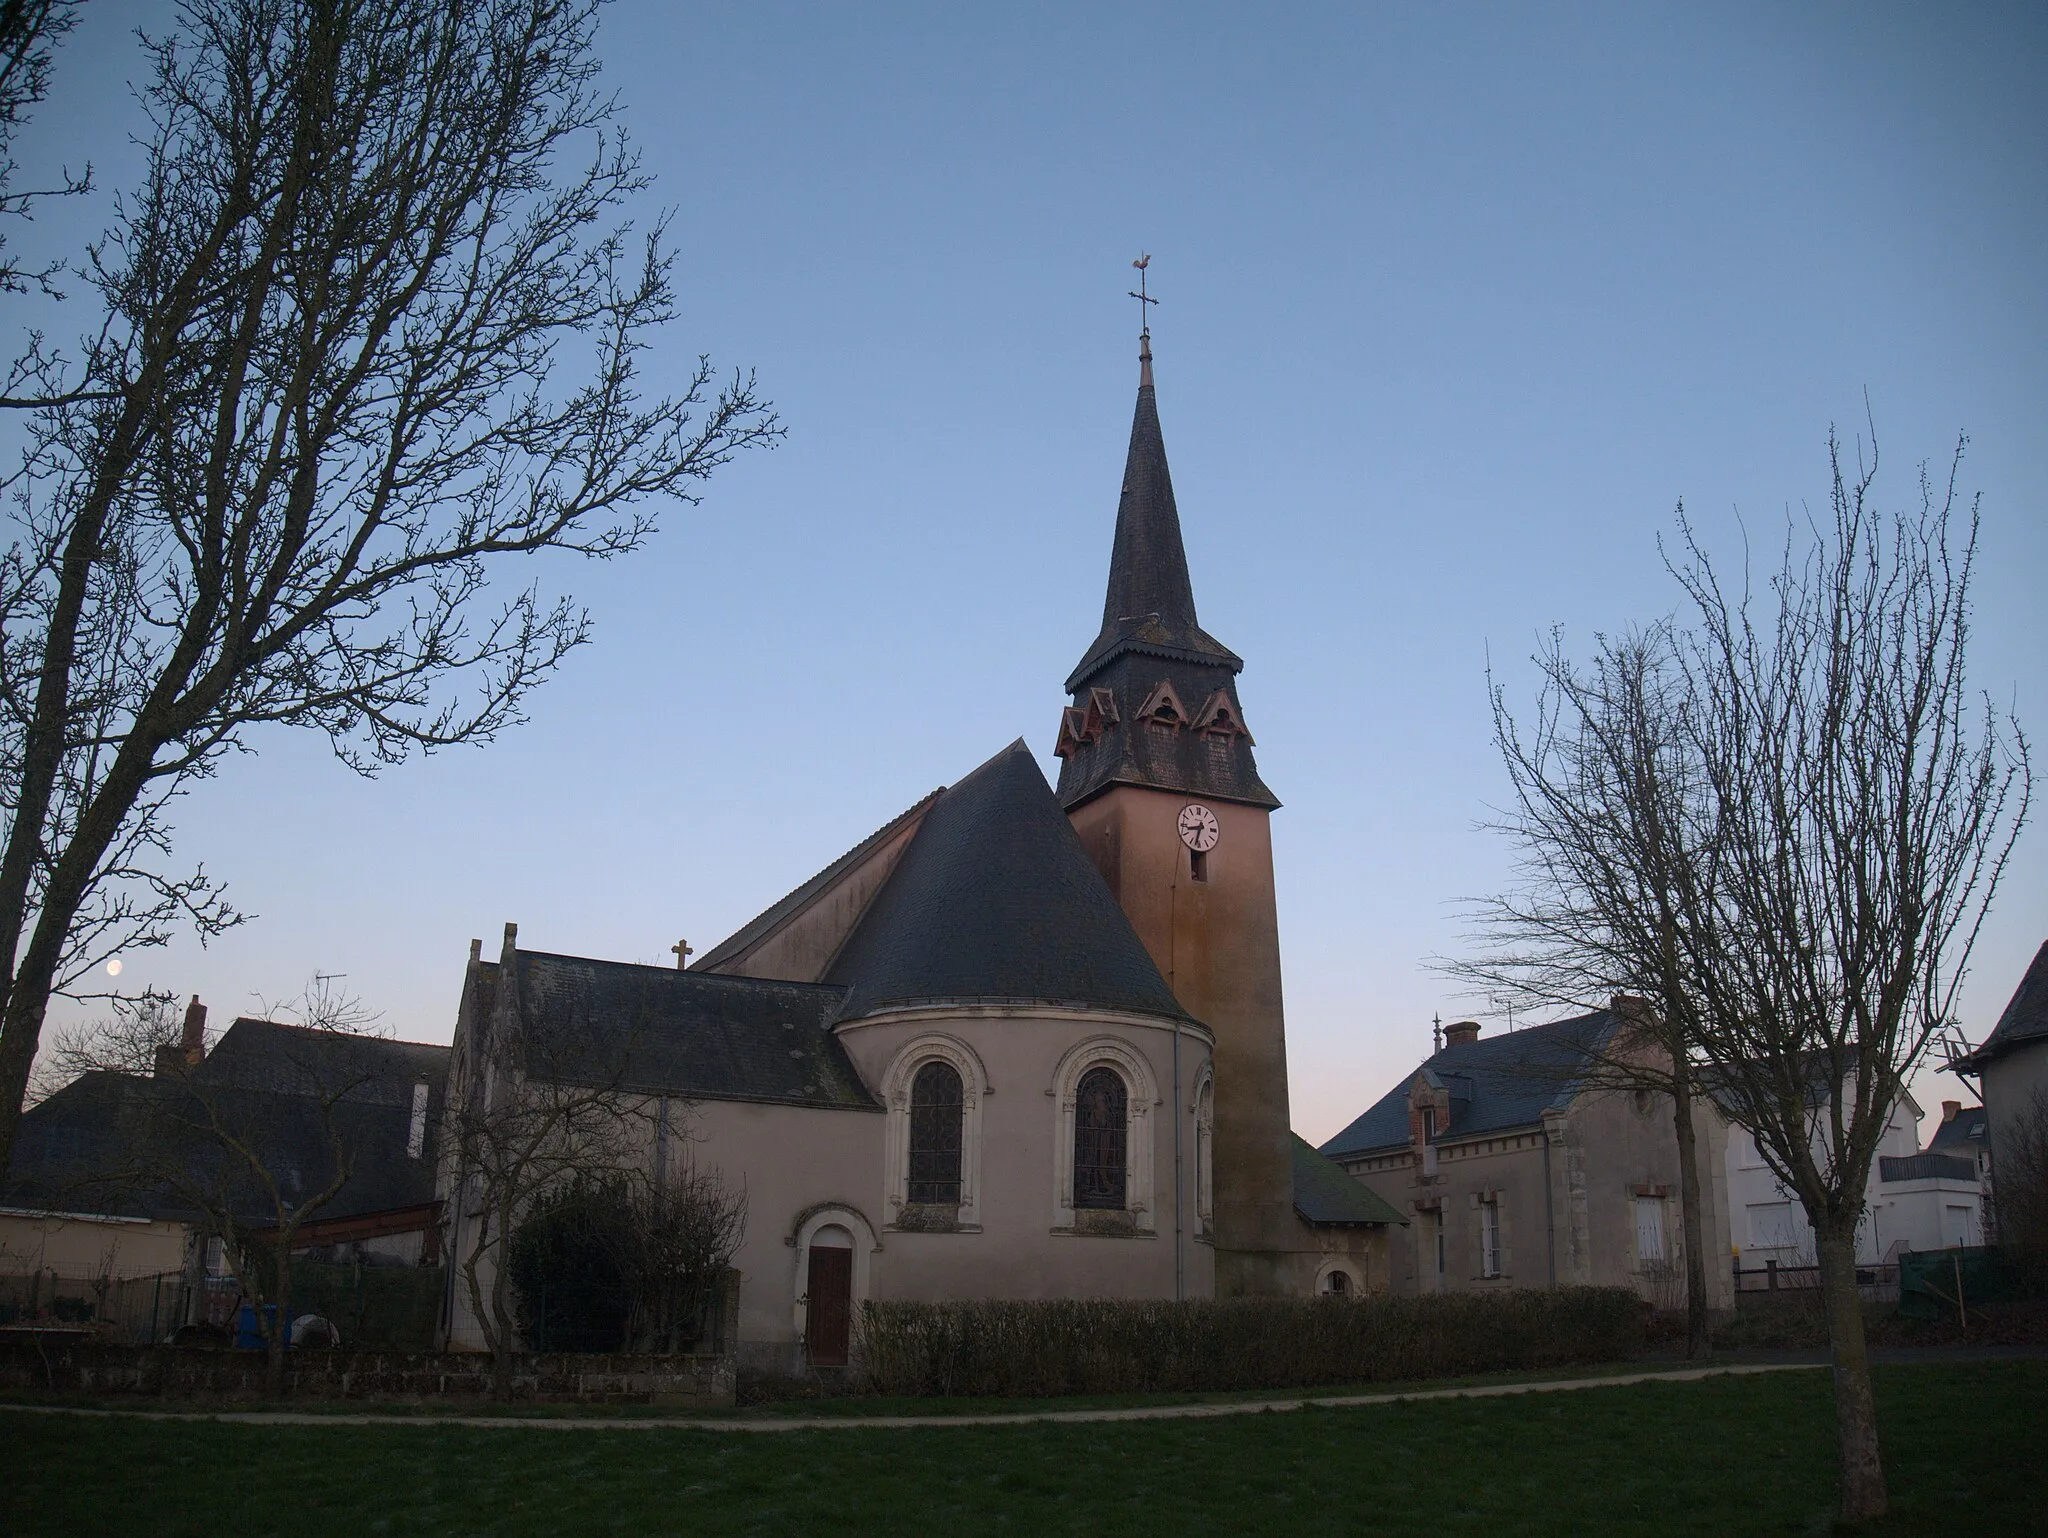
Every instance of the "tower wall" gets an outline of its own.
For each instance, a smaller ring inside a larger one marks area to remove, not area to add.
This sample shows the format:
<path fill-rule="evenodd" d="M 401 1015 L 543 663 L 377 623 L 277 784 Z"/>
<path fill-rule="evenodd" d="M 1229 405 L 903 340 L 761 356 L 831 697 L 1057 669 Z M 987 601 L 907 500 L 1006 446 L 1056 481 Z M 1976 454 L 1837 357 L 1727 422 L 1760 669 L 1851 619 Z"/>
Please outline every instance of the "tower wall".
<path fill-rule="evenodd" d="M 1273 863 L 1268 810 L 1152 787 L 1117 785 L 1070 810 L 1070 820 L 1180 1004 L 1215 1033 L 1214 1163 L 1218 1296 L 1302 1292 L 1300 1241 L 1293 1214 L 1284 1018 Z M 1176 824 L 1181 809 L 1196 800 L 1217 816 L 1221 836 L 1207 856 L 1206 881 L 1196 881 Z"/>

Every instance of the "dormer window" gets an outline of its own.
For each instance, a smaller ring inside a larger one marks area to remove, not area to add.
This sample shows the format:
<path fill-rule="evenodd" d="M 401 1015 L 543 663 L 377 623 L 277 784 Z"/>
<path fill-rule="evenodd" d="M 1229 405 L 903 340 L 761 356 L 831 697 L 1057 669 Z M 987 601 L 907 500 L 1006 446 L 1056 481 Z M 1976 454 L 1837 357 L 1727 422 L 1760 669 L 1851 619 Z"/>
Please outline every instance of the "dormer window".
<path fill-rule="evenodd" d="M 1250 741 L 1250 734 L 1243 724 L 1227 691 L 1219 689 L 1209 695 L 1191 723 L 1195 730 L 1225 739 L 1241 736 Z"/>
<path fill-rule="evenodd" d="M 1147 696 L 1138 713 L 1140 719 L 1156 725 L 1178 728 L 1187 725 L 1188 715 L 1171 683 L 1167 681 L 1160 681 Z"/>

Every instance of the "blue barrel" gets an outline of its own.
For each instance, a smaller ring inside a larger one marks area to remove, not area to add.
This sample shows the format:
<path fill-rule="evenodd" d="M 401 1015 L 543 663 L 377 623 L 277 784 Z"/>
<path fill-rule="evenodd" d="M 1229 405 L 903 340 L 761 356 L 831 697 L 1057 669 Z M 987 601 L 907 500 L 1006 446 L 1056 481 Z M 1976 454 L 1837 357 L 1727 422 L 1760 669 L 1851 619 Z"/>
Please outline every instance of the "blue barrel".
<path fill-rule="evenodd" d="M 238 1307 L 235 1317 L 234 1344 L 237 1349 L 261 1350 L 267 1345 L 263 1326 L 258 1323 L 256 1306 L 245 1302 Z M 265 1304 L 264 1309 L 264 1324 L 274 1324 L 277 1312 L 276 1304 Z"/>

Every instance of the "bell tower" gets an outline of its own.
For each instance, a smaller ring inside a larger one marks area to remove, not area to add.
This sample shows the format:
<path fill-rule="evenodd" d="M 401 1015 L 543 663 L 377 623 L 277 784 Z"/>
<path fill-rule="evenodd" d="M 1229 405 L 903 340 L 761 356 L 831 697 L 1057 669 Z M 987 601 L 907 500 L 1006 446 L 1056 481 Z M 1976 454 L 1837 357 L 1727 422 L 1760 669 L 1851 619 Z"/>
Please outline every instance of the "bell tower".
<path fill-rule="evenodd" d="M 1101 630 L 1064 686 L 1074 702 L 1062 714 L 1057 745 L 1060 803 L 1181 1005 L 1214 1032 L 1214 1189 L 1219 1297 L 1297 1291 L 1283 1004 L 1269 817 L 1279 803 L 1259 777 L 1235 685 L 1243 661 L 1199 627 L 1158 416 L 1148 327 L 1141 337 L 1139 390 L 1119 505 Z"/>

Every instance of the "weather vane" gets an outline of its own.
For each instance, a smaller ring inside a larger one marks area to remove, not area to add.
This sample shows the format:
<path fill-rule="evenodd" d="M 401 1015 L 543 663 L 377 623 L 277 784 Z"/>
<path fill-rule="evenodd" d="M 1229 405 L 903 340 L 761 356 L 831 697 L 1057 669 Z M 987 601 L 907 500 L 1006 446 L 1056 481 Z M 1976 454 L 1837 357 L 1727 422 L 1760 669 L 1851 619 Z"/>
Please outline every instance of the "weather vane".
<path fill-rule="evenodd" d="M 1131 264 L 1140 272 L 1140 291 L 1130 291 L 1129 296 L 1141 301 L 1141 335 L 1149 340 L 1149 312 L 1146 307 L 1160 303 L 1157 299 L 1150 297 L 1146 290 L 1146 270 L 1151 259 L 1149 254 L 1143 254 Z"/>

